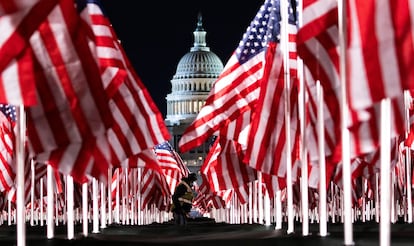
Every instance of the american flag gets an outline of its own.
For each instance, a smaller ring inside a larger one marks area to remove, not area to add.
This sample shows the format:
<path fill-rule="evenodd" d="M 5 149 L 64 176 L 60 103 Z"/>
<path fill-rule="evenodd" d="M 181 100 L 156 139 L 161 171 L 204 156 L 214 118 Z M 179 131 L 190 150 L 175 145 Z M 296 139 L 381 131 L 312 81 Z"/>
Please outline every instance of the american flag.
<path fill-rule="evenodd" d="M 225 208 L 229 201 L 229 199 L 225 199 L 231 197 L 233 190 L 220 191 L 216 192 L 212 191 L 206 176 L 203 173 L 201 176 L 202 181 L 200 186 L 199 186 L 197 190 L 197 194 L 194 200 L 194 206 L 205 211 L 207 211 L 211 209 L 212 208 L 220 209 L 221 208 Z"/>
<path fill-rule="evenodd" d="M 2 30 L 0 42 L 0 57 L 2 57 L 0 64 L 0 102 L 16 105 L 25 105 L 30 106 L 37 103 L 35 84 L 36 75 L 33 62 L 31 49 L 28 45 L 29 41 L 33 34 L 39 27 L 59 2 L 58 0 L 0 0 L 0 29 Z"/>
<path fill-rule="evenodd" d="M 248 28 L 235 52 L 228 62 L 219 78 L 215 83 L 203 107 L 195 120 L 186 130 L 180 140 L 179 144 L 181 151 L 186 151 L 204 142 L 208 136 L 221 129 L 247 111 L 252 110 L 251 128 L 248 137 L 249 141 L 247 145 L 245 162 L 254 168 L 265 173 L 283 176 L 285 171 L 280 164 L 284 161 L 284 156 L 275 155 L 275 153 L 284 153 L 286 136 L 284 122 L 284 100 L 291 100 L 292 109 L 291 115 L 293 139 L 297 140 L 298 128 L 297 111 L 294 106 L 297 105 L 297 90 L 293 89 L 287 98 L 284 94 L 283 62 L 281 45 L 279 45 L 281 28 L 280 3 L 274 0 L 267 0 L 262 6 Z M 296 51 L 295 47 L 296 21 L 295 11 L 290 7 L 288 29 L 289 51 L 289 55 L 290 73 L 293 79 L 292 87 L 297 84 L 296 71 Z M 292 141 L 291 149 L 298 145 L 296 141 Z"/>
<path fill-rule="evenodd" d="M 153 203 L 158 209 L 162 210 L 166 210 L 168 207 L 170 202 L 171 194 L 169 190 L 168 184 L 166 188 L 165 177 L 161 174 L 152 169 L 143 169 L 141 182 L 140 183 L 140 191 L 142 201 L 141 205 L 141 209 L 148 207 Z"/>
<path fill-rule="evenodd" d="M 414 72 L 413 68 L 414 58 L 414 24 L 413 20 L 414 12 L 414 2 L 409 0 L 396 1 L 378 0 L 370 0 L 361 2 L 352 0 L 346 2 L 348 11 L 346 17 L 349 21 L 347 27 L 348 39 L 346 44 L 347 60 L 347 78 L 346 85 L 347 101 L 351 110 L 356 112 L 358 116 L 357 120 L 361 121 L 360 115 L 366 114 L 365 110 L 371 113 L 371 128 L 367 126 L 357 132 L 359 139 L 365 138 L 366 128 L 371 130 L 376 127 L 375 135 L 370 136 L 375 144 L 379 147 L 379 133 L 384 130 L 376 123 L 380 122 L 380 104 L 382 99 L 391 98 L 391 137 L 396 137 L 404 133 L 404 91 L 413 89 Z"/>
<path fill-rule="evenodd" d="M 49 75 L 43 74 L 43 78 L 36 81 L 48 81 L 40 86 L 42 97 L 39 106 L 28 108 L 28 122 L 35 122 L 28 125 L 30 145 L 38 161 L 49 163 L 65 174 L 71 174 L 75 181 L 84 182 L 85 175 L 89 174 L 99 179 L 106 180 L 107 170 L 110 165 L 117 166 L 130 157 L 152 147 L 168 138 L 169 134 L 160 113 L 129 62 L 109 22 L 95 1 L 82 6 L 78 2 L 80 9 L 76 10 L 72 0 L 60 0 L 60 5 L 35 36 L 32 41 L 38 43 L 34 50 L 40 67 L 45 63 L 63 63 L 60 70 L 48 70 Z M 51 77 L 68 83 L 68 86 L 58 89 L 47 78 Z M 53 36 L 56 31 L 69 35 L 76 33 L 76 38 L 71 36 L 64 40 L 57 40 L 58 36 Z M 66 59 L 82 61 L 70 67 L 65 65 Z M 71 100 L 77 98 L 78 104 L 66 103 L 65 99 Z M 57 96 L 53 93 L 63 91 L 64 95 Z M 79 69 L 78 73 L 71 73 L 72 69 Z M 65 19 L 61 19 L 60 13 L 64 13 Z M 70 104 L 77 107 L 67 108 Z M 67 23 L 63 20 L 73 20 Z M 50 141 L 44 141 L 47 136 Z M 64 9 L 58 13 L 59 8 Z"/>
<path fill-rule="evenodd" d="M 307 128 L 309 138 L 306 140 L 316 143 L 316 113 L 315 84 L 318 79 L 321 83 L 324 93 L 325 136 L 326 156 L 332 155 L 331 161 L 335 164 L 340 160 L 341 156 L 340 133 L 340 105 L 341 91 L 339 75 L 339 45 L 338 14 L 337 1 L 327 0 L 319 0 L 317 1 L 304 1 L 303 8 L 303 26 L 299 29 L 297 37 L 298 53 L 304 62 L 306 74 L 305 80 L 309 95 L 308 108 L 310 123 Z M 356 157 L 362 154 L 369 153 L 376 150 L 379 145 L 379 135 L 380 129 L 379 120 L 380 106 L 377 102 L 366 108 L 357 110 L 348 109 L 348 125 L 351 135 L 351 157 Z M 403 105 L 401 99 L 395 98 L 392 102 L 392 136 L 398 136 L 403 130 L 402 124 L 403 114 Z M 318 159 L 316 152 L 311 146 L 317 144 L 309 144 L 309 148 L 311 161 Z"/>
<path fill-rule="evenodd" d="M 319 159 L 317 145 L 318 138 L 317 125 L 317 106 L 318 102 L 316 92 L 316 84 L 319 79 L 324 92 L 324 100 L 325 152 L 326 156 L 330 156 L 334 154 L 336 148 L 340 142 L 340 100 L 339 65 L 338 34 L 338 14 L 336 1 L 327 0 L 307 1 L 303 1 L 303 26 L 298 30 L 297 37 L 297 46 L 298 54 L 304 62 L 305 85 L 308 97 L 307 108 L 308 121 L 306 125 L 307 137 L 309 156 L 311 162 L 315 161 Z"/>
<path fill-rule="evenodd" d="M 350 22 L 347 26 L 347 31 L 349 35 L 349 39 L 347 43 L 347 49 L 348 63 L 349 67 L 347 81 L 347 95 L 350 108 L 358 110 L 370 107 L 382 99 L 386 98 L 403 97 L 403 90 L 414 89 L 414 71 L 413 67 L 414 59 L 414 23 L 413 19 L 414 11 L 414 2 L 410 0 L 388 1 L 390 0 L 374 0 L 360 1 L 353 0 L 346 1 L 349 12 L 347 18 Z"/>
<path fill-rule="evenodd" d="M 86 22 L 97 41 L 97 54 L 101 68 L 101 76 L 107 83 L 105 88 L 110 99 L 109 104 L 114 120 L 112 127 L 107 132 L 107 136 L 111 150 L 111 163 L 115 166 L 120 165 L 130 157 L 152 148 L 156 145 L 162 143 L 171 137 L 166 127 L 161 114 L 156 105 L 130 63 L 128 58 L 116 35 L 115 31 L 110 23 L 109 19 L 105 15 L 99 0 L 77 0 L 78 7 L 81 12 L 82 19 Z"/>
<path fill-rule="evenodd" d="M 112 97 L 120 85 L 125 81 L 127 74 L 126 69 L 123 63 L 123 59 L 122 54 L 119 50 L 118 45 L 118 40 L 108 18 L 104 15 L 103 8 L 100 3 L 100 1 L 88 0 L 76 0 L 77 8 L 80 13 L 81 17 L 86 23 L 94 37 L 96 45 L 96 50 L 97 56 L 101 70 L 101 76 L 105 84 L 105 88 L 109 97 Z"/>
<path fill-rule="evenodd" d="M 239 197 L 244 194 L 238 191 L 244 187 L 244 185 L 257 179 L 256 172 L 253 168 L 243 162 L 247 143 L 247 134 L 250 128 L 250 124 L 251 110 L 248 110 L 238 118 L 228 124 L 224 128 L 220 129 L 220 135 L 214 139 L 215 141 L 200 170 L 208 179 L 212 191 L 216 192 L 222 190 L 234 189 L 239 200 L 243 201 L 245 197 Z"/>
<path fill-rule="evenodd" d="M 139 168 L 138 172 L 142 172 L 141 180 L 138 181 L 139 189 L 143 202 L 142 207 L 143 208 L 150 202 L 155 200 L 155 202 L 159 208 L 165 209 L 168 202 L 171 196 L 171 191 L 165 175 L 159 164 L 157 158 L 153 149 L 147 149 L 135 155 L 130 157 L 122 163 L 122 166 L 132 168 Z"/>
<path fill-rule="evenodd" d="M 241 115 L 244 111 L 253 109 L 255 106 L 259 97 L 261 80 L 262 80 L 265 67 L 265 57 L 267 52 L 269 42 L 276 38 L 273 34 L 276 30 L 273 28 L 274 24 L 273 6 L 277 1 L 266 0 L 245 33 L 239 45 L 227 63 L 218 79 L 215 81 L 205 104 L 202 108 L 194 121 L 186 130 L 182 136 L 179 143 L 179 147 L 182 152 L 187 151 L 205 142 L 209 136 L 213 134 L 218 130 Z"/>
<path fill-rule="evenodd" d="M 85 175 L 89 174 L 100 179 L 106 175 L 109 164 L 109 158 L 102 157 L 96 162 L 91 162 L 99 154 L 109 156 L 109 147 L 103 146 L 104 141 L 96 141 L 102 138 L 113 121 L 103 81 L 100 75 L 100 69 L 93 50 L 94 45 L 90 41 L 90 37 L 75 7 L 73 0 L 59 0 L 58 4 L 51 12 L 30 38 L 30 47 L 33 54 L 33 61 L 36 72 L 36 94 L 38 101 L 37 105 L 27 108 L 27 120 L 28 140 L 32 157 L 36 156 L 37 161 L 50 164 L 64 174 L 71 174 L 75 180 L 82 182 Z"/>
<path fill-rule="evenodd" d="M 154 150 L 157 156 L 158 161 L 160 162 L 160 166 L 165 169 L 176 169 L 180 170 L 182 175 L 187 176 L 189 172 L 188 168 L 185 165 L 182 159 L 169 143 L 167 140 L 166 142 L 159 144 L 154 147 Z"/>
<path fill-rule="evenodd" d="M 243 155 L 241 147 L 236 141 L 224 139 L 222 142 L 219 136 L 208 155 L 200 170 L 207 178 L 212 192 L 218 192 L 222 190 L 226 190 L 233 189 L 241 202 L 244 203 L 249 199 L 242 192 L 236 192 L 240 189 L 243 189 L 247 183 L 255 181 L 257 178 L 257 172 L 251 167 L 242 162 Z"/>
<path fill-rule="evenodd" d="M 295 1 L 289 5 L 287 9 L 281 9 L 280 1 L 269 1 L 270 6 L 262 10 L 269 11 L 264 13 L 259 12 L 258 17 L 267 16 L 265 29 L 272 35 L 267 38 L 268 49 L 263 61 L 264 65 L 264 74 L 260 86 L 260 93 L 256 107 L 252 114 L 251 124 L 246 151 L 245 162 L 257 170 L 267 174 L 274 175 L 280 177 L 285 177 L 286 173 L 286 165 L 287 155 L 291 155 L 293 162 L 298 159 L 299 135 L 298 102 L 298 98 L 299 86 L 297 74 L 297 56 L 296 49 L 297 15 L 293 8 Z M 282 16 L 282 11 L 285 11 L 287 17 L 286 24 L 286 33 L 281 32 L 283 23 Z M 290 127 L 286 126 L 286 117 L 289 117 Z M 289 147 L 287 140 L 288 136 L 291 139 Z M 285 73 L 291 74 L 285 77 Z M 291 150 L 288 154 L 288 146 Z M 289 108 L 284 105 L 288 104 Z M 284 39 L 285 43 L 281 43 Z"/>
<path fill-rule="evenodd" d="M 156 145 L 154 148 L 155 153 L 160 166 L 163 171 L 169 185 L 171 192 L 173 193 L 177 185 L 183 177 L 187 177 L 189 173 L 188 169 L 179 155 L 171 146 L 167 140 L 166 142 Z"/>

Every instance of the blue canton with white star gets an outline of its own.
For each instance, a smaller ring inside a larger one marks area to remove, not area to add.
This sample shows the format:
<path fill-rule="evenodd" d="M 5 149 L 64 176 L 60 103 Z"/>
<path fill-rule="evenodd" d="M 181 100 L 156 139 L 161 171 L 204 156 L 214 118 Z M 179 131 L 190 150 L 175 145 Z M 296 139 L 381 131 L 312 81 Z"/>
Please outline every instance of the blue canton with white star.
<path fill-rule="evenodd" d="M 155 146 L 155 149 L 162 149 L 167 150 L 171 152 L 173 151 L 172 147 L 167 140 L 166 142 L 159 144 Z"/>
<path fill-rule="evenodd" d="M 240 63 L 242 64 L 260 52 L 267 48 L 269 42 L 280 42 L 280 24 L 281 20 L 280 9 L 280 0 L 267 0 L 261 7 L 259 11 L 245 33 L 236 50 L 236 55 Z M 289 16 L 288 20 L 290 24 L 296 25 L 297 16 L 296 15 L 296 6 L 292 6 L 291 1 L 289 1 Z M 291 8 L 294 7 L 295 11 Z M 296 5 L 296 1 L 294 1 Z"/>
<path fill-rule="evenodd" d="M 8 118 L 12 121 L 16 121 L 16 110 L 15 106 L 7 104 L 0 104 L 0 111 Z"/>

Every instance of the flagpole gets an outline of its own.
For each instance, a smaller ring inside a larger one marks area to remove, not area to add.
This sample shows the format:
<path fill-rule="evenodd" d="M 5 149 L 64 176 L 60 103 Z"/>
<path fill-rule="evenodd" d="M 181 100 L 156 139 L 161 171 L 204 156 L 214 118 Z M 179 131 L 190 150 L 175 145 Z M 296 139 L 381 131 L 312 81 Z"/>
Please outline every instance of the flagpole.
<path fill-rule="evenodd" d="M 54 217 L 54 206 L 57 206 L 54 202 L 53 179 L 53 169 L 51 165 L 47 165 L 47 238 L 51 240 L 54 236 L 54 221 L 53 223 Z"/>
<path fill-rule="evenodd" d="M 346 63 L 347 59 L 346 52 L 346 36 L 347 36 L 345 19 L 346 15 L 346 8 L 344 0 L 338 0 L 338 19 L 339 41 L 340 56 L 339 57 L 340 74 L 341 96 L 341 121 L 342 153 L 343 191 L 343 207 L 344 229 L 344 245 L 354 245 L 353 239 L 352 212 L 352 198 L 350 153 L 350 134 L 347 127 L 348 105 L 346 95 L 346 87 L 347 79 L 346 70 L 347 72 Z"/>
<path fill-rule="evenodd" d="M 43 226 L 44 225 L 44 221 L 43 206 L 43 178 L 40 178 L 40 226 Z"/>
<path fill-rule="evenodd" d="M 132 177 L 132 182 L 131 186 L 133 186 L 130 188 L 132 196 L 131 197 L 130 208 L 131 206 L 130 212 L 131 210 L 131 225 L 135 225 L 136 224 L 135 217 L 136 219 L 135 210 L 136 210 L 135 207 L 136 183 L 136 169 L 131 167 L 130 174 Z"/>
<path fill-rule="evenodd" d="M 35 179 L 35 174 L 34 163 L 33 159 L 30 159 L 31 177 L 31 184 L 30 189 L 31 199 L 30 204 L 31 202 L 30 211 L 31 216 L 30 219 L 30 225 L 33 226 L 34 226 L 34 203 Z"/>
<path fill-rule="evenodd" d="M 263 183 L 262 176 L 262 172 L 258 171 L 258 191 L 257 189 L 258 197 L 257 195 L 258 203 L 258 215 L 259 221 L 258 221 L 261 225 L 263 222 L 263 196 L 262 187 Z"/>
<path fill-rule="evenodd" d="M 289 234 L 294 232 L 294 213 L 293 206 L 292 171 L 291 148 L 290 123 L 290 82 L 289 50 L 288 41 L 288 17 L 287 13 L 288 7 L 287 0 L 280 1 L 281 17 L 281 42 L 283 55 L 284 79 L 285 87 L 284 91 L 285 99 L 284 101 L 285 105 L 285 120 L 286 142 L 286 174 L 287 204 L 288 224 L 287 233 Z"/>
<path fill-rule="evenodd" d="M 390 205 L 390 219 L 391 223 L 395 223 L 396 221 L 396 206 L 395 191 L 394 193 L 395 189 L 394 188 L 396 183 L 396 179 L 395 166 L 390 171 L 391 176 L 390 179 L 390 197 L 389 201 L 391 202 Z M 387 162 L 391 164 L 391 159 L 390 162 Z"/>
<path fill-rule="evenodd" d="M 86 180 L 82 185 L 82 205 L 83 223 L 83 234 L 85 237 L 88 236 L 88 183 Z"/>
<path fill-rule="evenodd" d="M 271 222 L 270 217 L 271 219 L 270 210 L 270 202 L 269 193 L 267 189 L 266 189 L 263 197 L 264 203 L 264 214 L 265 226 L 270 226 L 271 224 Z M 240 224 L 240 221 L 239 222 Z"/>
<path fill-rule="evenodd" d="M 101 202 L 101 206 L 100 208 L 101 212 L 100 217 L 101 221 L 101 225 L 100 228 L 106 228 L 106 202 L 105 191 L 105 187 L 104 182 L 100 182 L 100 186 Z"/>
<path fill-rule="evenodd" d="M 116 199 L 115 218 L 115 222 L 118 224 L 120 224 L 120 189 L 119 185 L 120 179 L 119 179 L 121 174 L 120 173 L 121 167 L 120 167 L 116 169 L 116 192 L 116 196 L 115 201 Z"/>
<path fill-rule="evenodd" d="M 390 107 L 390 99 L 389 98 L 381 100 L 381 127 L 380 136 L 381 146 L 380 150 L 381 162 L 381 169 L 380 173 L 381 179 L 380 209 L 380 246 L 386 246 L 390 245 L 390 208 L 391 204 L 390 201 L 391 197 L 390 192 L 391 179 L 390 168 L 391 163 L 390 150 L 390 141 L 391 137 L 390 130 L 391 132 Z"/>
<path fill-rule="evenodd" d="M 375 174 L 375 219 L 377 223 L 380 223 L 380 206 L 379 189 L 379 174 L 377 171 Z"/>
<path fill-rule="evenodd" d="M 305 90 L 304 71 L 303 60 L 298 57 L 297 60 L 297 68 L 299 81 L 300 85 L 299 96 L 299 111 L 300 123 L 301 145 L 301 195 L 302 215 L 303 219 L 302 226 L 302 235 L 307 236 L 309 233 L 309 225 L 308 192 L 309 181 L 308 178 L 308 164 L 306 143 L 305 110 L 306 110 L 305 103 Z M 299 12 L 298 17 L 298 28 L 301 28 L 303 25 L 303 2 L 298 0 L 298 6 L 297 8 Z"/>
<path fill-rule="evenodd" d="M 405 146 L 405 155 L 406 179 L 406 183 L 407 195 L 406 193 L 407 206 L 406 211 L 407 209 L 407 221 L 408 223 L 412 223 L 412 216 L 413 218 L 412 209 L 412 201 L 411 196 L 412 198 L 411 179 L 411 150 L 409 147 Z M 410 124 L 409 117 L 410 119 L 409 108 L 412 100 L 409 91 L 405 90 L 404 93 L 405 124 L 406 129 L 405 136 L 407 139 L 410 129 Z"/>
<path fill-rule="evenodd" d="M 253 213 L 252 218 L 253 216 L 253 223 L 257 223 L 258 221 L 257 222 L 258 215 L 257 217 L 258 205 L 257 207 L 258 200 L 257 202 L 258 197 L 257 192 L 258 180 L 256 180 L 255 182 L 254 180 L 253 193 L 253 200 L 252 198 L 253 204 L 252 209 Z"/>
<path fill-rule="evenodd" d="M 93 208 L 93 228 L 92 233 L 99 233 L 99 220 L 98 201 L 98 181 L 96 178 L 92 178 L 92 194 L 93 200 L 92 198 Z"/>
<path fill-rule="evenodd" d="M 249 219 L 248 223 L 251 224 L 253 223 L 253 211 L 252 213 L 253 207 L 253 186 L 255 182 L 254 180 L 252 183 L 251 181 L 248 185 L 249 192 L 247 193 L 249 194 L 248 197 L 249 200 L 248 205 L 249 206 L 248 211 L 248 217 Z"/>
<path fill-rule="evenodd" d="M 143 224 L 142 221 L 143 215 L 141 207 L 141 188 L 142 174 L 142 170 L 141 168 L 137 168 L 137 180 L 139 187 L 137 187 L 137 209 L 138 225 L 142 225 Z"/>
<path fill-rule="evenodd" d="M 319 181 L 319 224 L 320 236 L 324 237 L 327 236 L 327 217 L 326 200 L 327 202 L 326 195 L 326 169 L 324 145 L 325 145 L 325 136 L 324 132 L 325 126 L 324 126 L 323 95 L 323 89 L 321 86 L 320 81 L 317 81 L 317 89 L 318 111 L 317 115 L 318 123 L 318 133 L 319 167 L 319 172 L 320 176 Z"/>
<path fill-rule="evenodd" d="M 74 239 L 74 191 L 73 177 L 69 175 L 67 175 L 66 183 L 67 187 L 66 191 L 67 193 L 67 236 L 69 240 Z"/>
<path fill-rule="evenodd" d="M 130 223 L 129 216 L 129 181 L 129 166 L 128 164 L 126 168 L 125 166 L 125 194 L 124 192 L 125 202 L 124 208 L 125 214 L 125 220 L 127 225 L 131 224 Z"/>
<path fill-rule="evenodd" d="M 17 191 L 16 204 L 16 208 L 17 224 L 16 222 L 17 230 L 17 246 L 23 246 L 26 244 L 25 239 L 26 241 L 25 212 L 24 189 L 24 159 L 25 161 L 24 154 L 25 137 L 26 127 L 26 119 L 25 115 L 24 106 L 17 106 L 17 121 L 16 144 L 16 185 Z"/>
<path fill-rule="evenodd" d="M 108 210 L 108 224 L 111 225 L 112 223 L 112 167 L 108 168 L 108 176 L 107 183 L 108 183 L 107 187 L 107 191 L 108 195 L 107 194 Z"/>
<path fill-rule="evenodd" d="M 281 190 L 277 190 L 276 192 L 275 199 L 275 206 L 276 220 L 275 229 L 282 229 L 282 209 L 281 194 Z"/>

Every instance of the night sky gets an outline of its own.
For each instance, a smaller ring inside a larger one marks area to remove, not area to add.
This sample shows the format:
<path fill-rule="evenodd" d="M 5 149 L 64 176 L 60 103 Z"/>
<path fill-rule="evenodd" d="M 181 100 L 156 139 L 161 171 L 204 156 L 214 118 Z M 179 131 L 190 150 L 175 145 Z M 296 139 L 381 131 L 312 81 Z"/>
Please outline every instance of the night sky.
<path fill-rule="evenodd" d="M 117 34 L 128 56 L 136 71 L 165 118 L 166 112 L 166 95 L 171 92 L 171 85 L 170 81 L 175 73 L 178 62 L 189 51 L 193 44 L 193 32 L 196 28 L 198 12 L 202 14 L 204 28 L 207 33 L 206 40 L 209 47 L 222 61 L 224 66 L 238 44 L 244 33 L 265 0 L 248 0 L 244 1 L 236 0 L 204 0 L 146 1 L 124 0 L 101 0 L 103 7 Z"/>

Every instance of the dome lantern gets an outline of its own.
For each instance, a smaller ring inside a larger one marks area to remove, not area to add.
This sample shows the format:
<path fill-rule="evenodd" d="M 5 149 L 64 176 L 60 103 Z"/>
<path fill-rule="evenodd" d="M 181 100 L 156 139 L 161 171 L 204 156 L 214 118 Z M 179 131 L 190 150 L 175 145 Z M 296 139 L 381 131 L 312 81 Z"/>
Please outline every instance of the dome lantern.
<path fill-rule="evenodd" d="M 198 20 L 196 29 L 193 33 L 194 37 L 194 43 L 192 49 L 191 47 L 191 51 L 210 51 L 210 49 L 211 48 L 207 47 L 206 40 L 206 31 L 204 31 L 204 29 L 202 25 L 202 16 L 200 12 L 198 15 Z"/>

